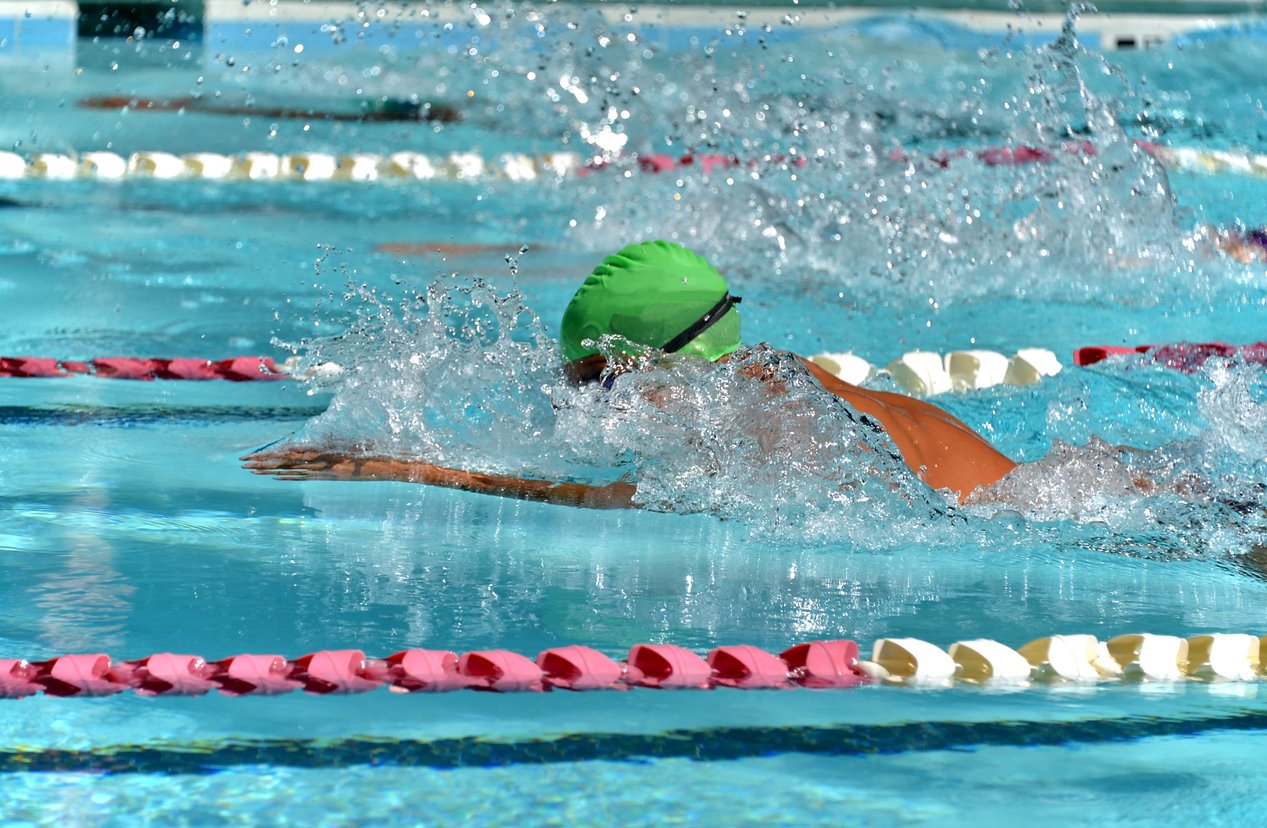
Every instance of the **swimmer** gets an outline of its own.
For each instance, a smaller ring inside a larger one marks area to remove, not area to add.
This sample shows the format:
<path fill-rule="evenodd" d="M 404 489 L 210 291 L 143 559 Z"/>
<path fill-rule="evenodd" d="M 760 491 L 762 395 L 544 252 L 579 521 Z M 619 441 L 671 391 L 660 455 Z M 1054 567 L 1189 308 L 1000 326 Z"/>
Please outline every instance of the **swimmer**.
<path fill-rule="evenodd" d="M 567 376 L 576 384 L 607 380 L 630 365 L 609 365 L 595 344 L 603 336 L 615 336 L 639 346 L 725 364 L 741 346 L 739 298 L 732 296 L 722 275 L 705 259 L 678 244 L 655 241 L 631 245 L 604 260 L 578 290 L 563 314 L 561 333 Z M 961 421 L 929 403 L 899 394 L 863 388 L 843 381 L 802 357 L 791 354 L 826 392 L 839 397 L 886 432 L 911 470 L 930 487 L 949 491 L 960 502 L 1001 479 L 1017 465 Z M 284 479 L 398 480 L 530 500 L 593 508 L 636 508 L 636 484 L 624 480 L 602 486 L 516 478 L 438 466 L 414 459 L 357 455 L 297 447 L 258 451 L 241 459 L 252 472 Z"/>
<path fill-rule="evenodd" d="M 415 121 L 456 122 L 462 120 L 461 111 L 447 104 L 388 98 L 363 101 L 359 110 L 343 112 L 310 108 L 266 107 L 246 105 L 216 104 L 201 98 L 184 97 L 169 99 L 151 99 L 132 96 L 105 96 L 82 99 L 77 104 L 80 108 L 113 110 L 122 109 L 145 111 L 186 111 L 199 113 L 285 119 L 361 122 L 411 122 Z"/>
<path fill-rule="evenodd" d="M 1221 228 L 1214 225 L 1202 225 L 1198 231 L 1198 238 L 1232 259 L 1243 264 L 1250 264 L 1267 262 L 1267 227 L 1256 227 L 1243 230 Z"/>
<path fill-rule="evenodd" d="M 1205 258 L 1213 258 L 1221 255 L 1243 264 L 1267 263 L 1267 226 L 1241 228 L 1236 226 L 1224 227 L 1207 223 L 1198 225 L 1188 238 L 1192 241 L 1189 248 Z M 1012 233 L 1023 242 L 1037 241 L 1041 236 L 1039 225 L 1039 215 L 1036 211 L 1013 223 Z M 1136 267 L 1147 264 L 1145 259 L 1126 257 L 1117 259 L 1119 266 Z"/>

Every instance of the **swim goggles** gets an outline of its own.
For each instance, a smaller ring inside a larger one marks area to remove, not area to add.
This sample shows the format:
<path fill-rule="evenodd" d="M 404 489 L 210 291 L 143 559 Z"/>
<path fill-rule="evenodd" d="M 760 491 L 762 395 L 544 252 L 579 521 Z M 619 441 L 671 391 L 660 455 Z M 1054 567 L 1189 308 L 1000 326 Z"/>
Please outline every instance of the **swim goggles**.
<path fill-rule="evenodd" d="M 666 353 L 674 353 L 678 351 L 715 324 L 735 305 L 741 303 L 742 298 L 726 292 L 720 300 L 700 318 L 664 345 L 660 350 Z"/>

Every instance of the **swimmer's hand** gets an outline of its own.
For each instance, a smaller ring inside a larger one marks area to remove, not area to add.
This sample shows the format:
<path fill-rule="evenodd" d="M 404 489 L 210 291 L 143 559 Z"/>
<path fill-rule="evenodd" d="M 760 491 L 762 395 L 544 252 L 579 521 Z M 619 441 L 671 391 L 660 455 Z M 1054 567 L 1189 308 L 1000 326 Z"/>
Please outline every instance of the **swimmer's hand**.
<path fill-rule="evenodd" d="M 256 474 L 270 476 L 283 480 L 384 480 L 418 483 L 519 499 L 596 509 L 635 508 L 633 498 L 637 487 L 624 480 L 601 486 L 517 478 L 443 467 L 422 461 L 383 456 L 344 454 L 308 448 L 295 447 L 272 451 L 261 451 L 243 457 L 244 467 Z"/>

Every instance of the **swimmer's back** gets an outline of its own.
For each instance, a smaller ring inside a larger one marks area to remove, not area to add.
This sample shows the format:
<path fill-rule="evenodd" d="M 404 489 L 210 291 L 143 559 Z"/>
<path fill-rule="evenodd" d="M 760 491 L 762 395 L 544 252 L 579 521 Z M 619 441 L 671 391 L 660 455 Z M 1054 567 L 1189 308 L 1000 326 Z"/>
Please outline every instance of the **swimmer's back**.
<path fill-rule="evenodd" d="M 991 486 L 1018 465 L 998 451 L 973 430 L 950 414 L 924 401 L 903 395 L 863 388 L 842 381 L 817 365 L 801 357 L 802 362 L 827 390 L 839 396 L 860 412 L 873 418 L 885 429 L 912 470 L 930 487 L 953 491 L 962 503 L 976 488 Z"/>

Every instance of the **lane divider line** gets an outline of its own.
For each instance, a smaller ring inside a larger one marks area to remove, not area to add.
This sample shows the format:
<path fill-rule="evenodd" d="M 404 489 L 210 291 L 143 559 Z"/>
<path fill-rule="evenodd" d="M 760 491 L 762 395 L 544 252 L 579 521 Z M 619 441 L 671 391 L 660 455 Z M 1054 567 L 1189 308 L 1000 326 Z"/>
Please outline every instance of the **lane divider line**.
<path fill-rule="evenodd" d="M 18 699 L 38 694 L 59 697 L 109 696 L 128 690 L 141 695 L 198 696 L 214 690 L 229 696 L 286 694 L 299 689 L 311 694 L 355 694 L 386 687 L 395 692 L 445 692 L 467 689 L 501 692 L 544 692 L 554 689 L 581 691 L 641 688 L 710 690 L 722 687 L 738 689 L 851 688 L 870 683 L 945 688 L 956 684 L 1025 687 L 1035 683 L 1160 682 L 1244 682 L 1262 679 L 1267 638 L 1241 633 L 1212 633 L 1188 638 L 1133 632 L 1101 642 L 1092 635 L 1054 635 L 1029 642 L 1017 650 L 988 638 L 955 642 L 946 650 L 916 638 L 882 638 L 875 642 L 870 660 L 860 660 L 857 642 L 848 639 L 802 642 L 776 655 L 752 645 L 717 646 L 704 656 L 672 644 L 636 644 L 621 663 L 590 647 L 574 645 L 546 649 L 533 659 L 504 649 L 467 651 L 411 649 L 372 659 L 359 649 L 323 650 L 291 659 L 275 654 L 241 654 L 210 662 L 196 655 L 165 652 L 117 663 L 104 653 L 70 654 L 40 661 L 0 658 L 0 698 Z"/>
<path fill-rule="evenodd" d="M 0 180 L 39 179 L 55 181 L 90 179 L 101 181 L 154 180 L 274 181 L 363 183 L 438 180 L 467 181 L 494 179 L 521 181 L 562 178 L 584 172 L 586 163 L 580 153 L 560 152 L 538 155 L 507 153 L 487 159 L 475 152 L 454 152 L 440 158 L 406 150 L 383 155 L 368 153 L 331 154 L 312 151 L 285 155 L 250 151 L 232 155 L 204 152 L 179 155 L 158 151 L 136 152 L 126 157 L 112 152 L 96 151 L 79 154 L 40 153 L 29 158 L 4 150 L 0 154 Z"/>
<path fill-rule="evenodd" d="M 1078 366 L 1088 366 L 1118 357 L 1128 356 L 1147 355 L 1154 361 L 1167 367 L 1186 372 L 1196 371 L 1207 361 L 1212 358 L 1240 359 L 1247 363 L 1267 365 L 1267 341 L 1237 345 L 1217 341 L 1210 342 L 1159 344 L 1147 344 L 1135 346 L 1083 346 L 1074 351 L 1074 364 Z"/>
<path fill-rule="evenodd" d="M 916 396 L 931 396 L 951 392 L 961 393 L 1004 385 L 1027 386 L 1058 375 L 1064 368 L 1053 351 L 1043 348 L 1021 348 L 1011 358 L 997 351 L 978 349 L 952 351 L 944 354 L 928 351 L 907 351 L 882 369 L 853 352 L 821 352 L 808 359 L 845 382 L 860 385 L 886 374 L 907 392 Z M 336 377 L 344 368 L 329 361 L 296 375 L 299 359 L 293 356 L 280 363 L 268 356 L 239 356 L 222 359 L 143 357 L 104 357 L 80 361 L 30 356 L 0 356 L 0 378 L 62 378 L 75 376 L 146 381 L 159 380 L 202 380 L 261 381 Z M 1089 366 L 1119 357 L 1145 355 L 1164 367 L 1187 372 L 1197 371 L 1211 358 L 1238 359 L 1247 363 L 1267 365 L 1267 342 L 1236 345 L 1220 342 L 1133 346 L 1087 346 L 1075 349 L 1073 362 L 1078 366 Z"/>
<path fill-rule="evenodd" d="M 0 357 L 0 377 L 21 378 L 62 378 L 80 375 L 100 378 L 147 381 L 158 380 L 189 380 L 268 381 L 292 378 L 288 364 L 277 365 L 272 358 L 264 356 L 240 356 L 219 360 L 192 358 L 158 358 L 106 357 L 83 361 L 68 361 L 38 357 Z"/>
<path fill-rule="evenodd" d="M 964 391 L 987 388 L 1000 384 L 1027 385 L 1060 372 L 1062 366 L 1052 352 L 1041 348 L 1021 349 L 1010 359 L 997 352 L 978 350 L 952 352 L 944 357 L 930 352 L 909 352 L 890 363 L 887 369 L 878 369 L 853 353 L 825 353 L 812 356 L 810 360 L 844 380 L 859 385 L 883 372 L 890 374 L 911 394 L 926 396 L 951 391 Z M 295 374 L 298 360 L 293 357 L 280 364 L 268 356 L 241 356 L 222 359 L 142 357 L 105 357 L 82 361 L 29 356 L 0 357 L 0 378 L 61 378 L 75 376 L 146 381 L 161 380 L 197 380 L 264 381 L 294 378 L 331 377 L 343 371 L 336 363 L 324 363 L 299 376 Z"/>
<path fill-rule="evenodd" d="M 89 151 L 81 153 L 38 153 L 28 157 L 9 151 L 0 151 L 0 180 L 38 179 L 57 181 L 84 179 L 119 182 L 125 179 L 382 183 L 413 181 L 554 180 L 609 170 L 616 172 L 667 173 L 699 169 L 705 173 L 773 165 L 799 169 L 810 164 L 805 155 L 769 155 L 748 159 L 717 153 L 662 154 L 550 152 L 542 154 L 504 153 L 487 158 L 474 151 L 455 151 L 439 157 L 406 150 L 386 154 L 305 152 L 286 154 L 252 151 L 229 154 L 196 152 L 180 155 L 163 151 L 141 151 L 125 156 L 109 151 Z M 988 167 L 1013 167 L 1051 163 L 1064 154 L 1095 156 L 1097 148 L 1089 142 L 1072 142 L 1052 150 L 1021 145 L 934 152 L 926 156 L 913 156 L 899 149 L 888 154 L 891 161 L 904 164 L 918 162 L 945 169 L 958 160 L 975 160 Z M 1267 177 L 1267 154 L 1244 151 L 1167 146 L 1136 140 L 1135 145 L 1169 169 L 1191 173 Z"/>
<path fill-rule="evenodd" d="M 927 397 L 949 392 L 962 392 L 985 389 L 1001 385 L 1023 386 L 1033 384 L 1060 373 L 1062 366 L 1054 352 L 1042 348 L 1023 348 L 1010 358 L 999 352 L 978 349 L 950 352 L 944 355 L 927 351 L 914 351 L 903 354 L 883 368 L 878 368 L 863 358 L 851 352 L 837 353 L 831 351 L 810 356 L 811 361 L 846 382 L 861 385 L 881 374 L 888 374 L 906 391 L 912 395 Z"/>

